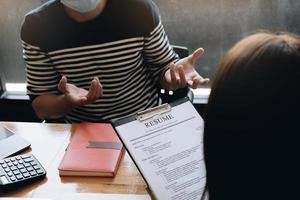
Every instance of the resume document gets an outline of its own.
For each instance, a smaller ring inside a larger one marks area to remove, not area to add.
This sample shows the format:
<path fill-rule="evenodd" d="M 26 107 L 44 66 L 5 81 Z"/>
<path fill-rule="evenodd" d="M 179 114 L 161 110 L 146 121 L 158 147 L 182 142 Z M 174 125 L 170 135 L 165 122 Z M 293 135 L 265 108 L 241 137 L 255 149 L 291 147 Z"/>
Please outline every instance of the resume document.
<path fill-rule="evenodd" d="M 164 200 L 199 199 L 202 197 L 206 182 L 206 174 L 203 153 L 203 134 L 204 124 L 203 120 L 189 100 L 173 106 L 170 111 L 155 115 L 147 120 L 132 120 L 115 127 L 119 135 L 127 150 L 133 159 L 148 185 L 154 197 L 159 200 Z"/>

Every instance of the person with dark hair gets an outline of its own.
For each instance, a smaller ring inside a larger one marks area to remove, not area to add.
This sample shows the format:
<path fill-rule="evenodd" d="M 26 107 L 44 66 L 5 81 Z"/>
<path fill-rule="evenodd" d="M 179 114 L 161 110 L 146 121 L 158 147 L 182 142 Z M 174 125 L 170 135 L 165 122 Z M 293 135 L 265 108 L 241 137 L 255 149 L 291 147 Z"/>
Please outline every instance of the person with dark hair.
<path fill-rule="evenodd" d="M 195 50 L 190 56 L 180 59 L 171 46 L 162 24 L 157 6 L 150 0 L 50 0 L 40 7 L 27 14 L 21 29 L 21 36 L 26 64 L 27 86 L 27 93 L 31 98 L 33 108 L 40 119 L 63 117 L 65 121 L 70 123 L 83 121 L 98 122 L 104 120 L 111 120 L 126 116 L 148 108 L 157 105 L 158 101 L 157 89 L 159 84 L 166 89 L 171 90 L 188 86 L 195 88 L 207 83 L 208 79 L 202 78 L 194 68 L 194 64 L 202 55 L 204 51 L 201 47 Z"/>
<path fill-rule="evenodd" d="M 220 65 L 215 76 L 205 114 L 204 148 L 207 173 L 207 186 L 209 194 L 211 200 L 240 200 L 249 199 L 254 200 L 261 199 L 265 200 L 282 199 L 300 199 L 299 188 L 299 164 L 298 158 L 300 150 L 298 142 L 299 124 L 300 91 L 299 87 L 300 73 L 300 37 L 289 33 L 280 33 L 260 32 L 246 37 L 233 46 L 225 56 Z"/>

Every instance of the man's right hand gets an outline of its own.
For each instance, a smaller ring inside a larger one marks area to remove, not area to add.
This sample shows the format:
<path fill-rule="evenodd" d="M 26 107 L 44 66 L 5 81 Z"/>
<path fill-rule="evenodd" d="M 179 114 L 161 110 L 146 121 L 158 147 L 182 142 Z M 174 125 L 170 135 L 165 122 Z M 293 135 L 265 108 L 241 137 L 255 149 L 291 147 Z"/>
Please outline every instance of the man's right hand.
<path fill-rule="evenodd" d="M 91 83 L 88 91 L 85 89 L 79 88 L 73 84 L 67 83 L 67 77 L 63 76 L 60 81 L 58 85 L 58 89 L 65 95 L 65 99 L 74 107 L 81 106 L 95 102 L 95 101 L 103 95 L 103 89 L 101 84 L 98 78 L 94 78 Z"/>

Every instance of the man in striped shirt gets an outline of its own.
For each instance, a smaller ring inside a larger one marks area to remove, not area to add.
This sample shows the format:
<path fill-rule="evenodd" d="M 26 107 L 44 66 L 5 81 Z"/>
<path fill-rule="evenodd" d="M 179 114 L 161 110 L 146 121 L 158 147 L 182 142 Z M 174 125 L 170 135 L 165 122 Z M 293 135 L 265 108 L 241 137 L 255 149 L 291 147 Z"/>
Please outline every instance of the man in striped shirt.
<path fill-rule="evenodd" d="M 41 119 L 62 117 L 69 123 L 85 121 L 95 122 L 114 119 L 129 115 L 156 105 L 157 101 L 157 87 L 160 83 L 164 88 L 173 90 L 187 85 L 191 87 L 196 88 L 208 82 L 208 79 L 203 79 L 196 71 L 193 66 L 203 53 L 203 49 L 199 48 L 190 56 L 180 60 L 170 45 L 162 25 L 157 6 L 150 0 L 50 0 L 45 4 L 27 14 L 22 26 L 21 34 L 24 56 L 26 63 L 27 87 L 27 93 L 31 97 L 34 110 Z"/>

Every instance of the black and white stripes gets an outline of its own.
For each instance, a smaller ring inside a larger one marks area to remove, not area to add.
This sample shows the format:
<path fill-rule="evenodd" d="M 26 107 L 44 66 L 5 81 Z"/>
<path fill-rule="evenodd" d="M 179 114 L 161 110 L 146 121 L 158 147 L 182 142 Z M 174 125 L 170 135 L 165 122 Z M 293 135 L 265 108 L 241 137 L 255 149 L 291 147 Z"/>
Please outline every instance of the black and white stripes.
<path fill-rule="evenodd" d="M 161 23 L 159 23 L 147 37 L 133 37 L 122 39 L 116 41 L 70 48 L 61 49 L 48 52 L 44 51 L 39 47 L 29 43 L 23 40 L 24 58 L 26 62 L 27 84 L 28 94 L 32 96 L 37 96 L 51 93 L 54 94 L 59 94 L 57 85 L 62 75 L 66 75 L 69 83 L 88 90 L 90 83 L 94 77 L 98 77 L 103 87 L 103 97 L 98 99 L 95 103 L 76 108 L 65 116 L 66 120 L 70 122 L 109 120 L 114 119 L 128 115 L 155 105 L 157 101 L 157 85 L 162 71 L 169 62 L 179 59 L 173 51 Z"/>

